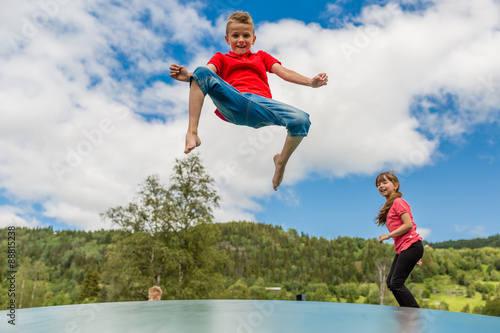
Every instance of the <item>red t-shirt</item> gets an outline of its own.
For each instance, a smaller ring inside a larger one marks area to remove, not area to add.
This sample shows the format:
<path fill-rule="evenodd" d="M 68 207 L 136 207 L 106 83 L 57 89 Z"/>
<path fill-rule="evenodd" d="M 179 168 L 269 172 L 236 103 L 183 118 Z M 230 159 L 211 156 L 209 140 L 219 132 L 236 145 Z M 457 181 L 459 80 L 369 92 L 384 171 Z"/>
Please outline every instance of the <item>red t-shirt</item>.
<path fill-rule="evenodd" d="M 409 205 L 406 201 L 401 198 L 397 198 L 394 202 L 388 213 L 386 220 L 386 225 L 390 233 L 400 227 L 403 223 L 400 216 L 404 213 L 409 213 L 413 226 L 411 230 L 406 233 L 402 235 L 393 237 L 394 242 L 394 246 L 397 254 L 407 249 L 414 243 L 422 239 L 416 231 L 417 227 L 413 220 L 411 209 Z"/>
<path fill-rule="evenodd" d="M 213 64 L 217 69 L 217 73 L 222 79 L 242 93 L 251 93 L 265 97 L 272 98 L 267 76 L 267 72 L 271 72 L 271 67 L 276 63 L 282 64 L 279 61 L 264 51 L 258 51 L 256 54 L 249 51 L 246 54 L 238 55 L 231 51 L 226 54 L 218 52 L 214 55 L 207 64 Z M 216 110 L 215 113 L 225 121 L 224 117 Z"/>

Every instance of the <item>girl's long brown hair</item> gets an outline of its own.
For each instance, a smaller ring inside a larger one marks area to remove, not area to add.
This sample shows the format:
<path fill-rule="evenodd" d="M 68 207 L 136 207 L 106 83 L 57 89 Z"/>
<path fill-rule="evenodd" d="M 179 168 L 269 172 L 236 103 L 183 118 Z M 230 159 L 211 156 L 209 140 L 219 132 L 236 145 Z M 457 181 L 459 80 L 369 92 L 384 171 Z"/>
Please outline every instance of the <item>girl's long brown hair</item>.
<path fill-rule="evenodd" d="M 385 225 L 388 213 L 394 202 L 398 198 L 402 197 L 403 193 L 399 191 L 399 186 L 398 187 L 393 194 L 387 199 L 385 203 L 381 208 L 377 216 L 374 220 L 380 226 Z M 392 182 L 396 186 L 400 184 L 398 179 L 394 173 L 390 171 L 386 171 L 379 174 L 376 178 L 375 184 L 377 188 L 379 183 L 386 179 Z"/>

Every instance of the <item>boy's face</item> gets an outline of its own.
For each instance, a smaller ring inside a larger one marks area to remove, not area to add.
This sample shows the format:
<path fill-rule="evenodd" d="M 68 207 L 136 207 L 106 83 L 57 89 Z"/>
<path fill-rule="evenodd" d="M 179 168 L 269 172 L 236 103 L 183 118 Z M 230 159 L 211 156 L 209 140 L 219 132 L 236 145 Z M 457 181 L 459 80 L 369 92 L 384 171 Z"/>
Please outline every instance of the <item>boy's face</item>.
<path fill-rule="evenodd" d="M 228 45 L 230 45 L 232 50 L 235 54 L 240 55 L 247 53 L 251 48 L 251 46 L 255 43 L 256 37 L 253 32 L 254 28 L 253 25 L 244 23 L 231 23 L 228 27 L 227 36 L 225 36 L 226 41 Z"/>

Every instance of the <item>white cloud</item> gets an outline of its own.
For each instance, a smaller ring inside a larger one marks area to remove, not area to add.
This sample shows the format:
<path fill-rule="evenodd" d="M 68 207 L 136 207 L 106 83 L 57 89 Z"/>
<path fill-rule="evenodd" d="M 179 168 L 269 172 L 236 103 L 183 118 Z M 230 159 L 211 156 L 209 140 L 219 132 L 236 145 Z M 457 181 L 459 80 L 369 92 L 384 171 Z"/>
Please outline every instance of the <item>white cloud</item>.
<path fill-rule="evenodd" d="M 459 233 L 463 233 L 465 230 L 470 236 L 477 237 L 485 237 L 489 235 L 485 232 L 485 227 L 483 226 L 476 226 L 478 225 L 472 226 L 463 226 L 455 225 L 454 227 L 456 232 Z"/>
<path fill-rule="evenodd" d="M 204 64 L 223 41 L 224 21 L 211 22 L 201 15 L 201 3 L 182 4 L 177 1 L 121 2 L 53 0 L 60 6 L 45 10 L 37 3 L 24 1 L 1 3 L 0 65 L 3 69 L 0 78 L 0 188 L 13 197 L 38 203 L 45 209 L 45 215 L 81 229 L 97 229 L 105 226 L 97 215 L 110 207 L 125 204 L 131 200 L 140 182 L 149 174 L 156 173 L 167 182 L 176 157 L 181 159 L 187 122 L 188 85 L 170 81 L 147 84 L 147 78 L 166 71 L 171 62 L 178 62 L 173 48 L 182 48 L 187 54 L 189 70 Z M 313 171 L 324 177 L 340 177 L 350 174 L 371 174 L 384 168 L 407 170 L 431 163 L 441 141 L 467 132 L 476 124 L 498 119 L 500 66 L 495 56 L 500 53 L 499 4 L 492 0 L 465 1 L 441 0 L 417 13 L 402 12 L 397 5 L 367 7 L 356 20 L 359 26 L 349 25 L 335 30 L 291 20 L 258 25 L 256 49 L 264 49 L 282 61 L 283 65 L 307 76 L 327 71 L 330 78 L 328 86 L 316 89 L 293 85 L 270 75 L 271 87 L 275 98 L 304 109 L 312 116 L 311 132 L 291 159 L 279 195 L 272 190 L 273 156 L 281 150 L 287 132 L 279 128 L 249 129 L 228 124 L 213 116 L 214 105 L 206 98 L 199 131 L 202 143 L 198 150 L 208 170 L 217 181 L 223 204 L 216 214 L 217 221 L 252 219 L 261 208 L 255 199 L 280 195 L 291 204 L 298 204 L 291 186 Z M 167 121 L 147 122 L 136 114 L 162 115 Z M 457 108 L 446 109 L 447 96 L 452 96 Z M 44 14 L 49 18 L 44 21 L 35 21 Z M 22 216 L 16 211 L 8 216 Z"/>
<path fill-rule="evenodd" d="M 93 229 L 108 227 L 101 222 L 98 214 L 112 206 L 126 203 L 131 200 L 139 183 L 152 173 L 158 173 L 166 181 L 176 158 L 182 156 L 185 115 L 166 124 L 158 122 L 149 123 L 133 113 L 152 113 L 150 103 L 141 103 L 142 93 L 149 101 L 154 96 L 138 91 L 145 86 L 123 77 L 126 70 L 121 69 L 121 56 L 147 70 L 143 75 L 151 75 L 168 68 L 170 60 L 162 52 L 164 36 L 142 26 L 133 15 L 149 9 L 159 15 L 155 10 L 160 4 L 171 16 L 184 11 L 190 15 L 192 28 L 186 22 L 183 32 L 206 29 L 206 23 L 194 17 L 192 8 L 171 0 L 167 5 L 158 1 L 143 5 L 139 2 L 110 8 L 102 1 L 73 1 L 59 6 L 59 11 L 41 25 L 31 18 L 46 11 L 37 3 L 20 1 L 17 6 L 1 9 L 13 9 L 8 20 L 3 20 L 2 49 L 0 60 L 3 70 L 0 79 L 2 105 L 0 127 L 0 187 L 13 197 L 40 203 L 44 209 L 44 215 L 78 228 Z M 173 104 L 175 108 L 185 108 L 186 102 L 180 104 L 178 90 L 164 91 L 166 104 Z M 10 38 L 14 33 L 23 38 L 22 44 L 12 44 Z M 176 116 L 181 112 L 172 111 Z M 36 29 L 29 30 L 32 24 Z"/>
<path fill-rule="evenodd" d="M 427 240 L 430 236 L 432 232 L 431 229 L 427 228 L 421 228 L 419 227 L 417 231 L 418 231 L 419 235 L 425 240 Z"/>
<path fill-rule="evenodd" d="M 469 232 L 470 235 L 477 237 L 485 237 L 489 235 L 485 232 L 485 228 L 482 226 L 474 226 Z"/>
<path fill-rule="evenodd" d="M 24 216 L 25 212 L 19 207 L 4 205 L 0 206 L 0 228 L 5 228 L 13 226 L 17 228 L 25 227 L 34 228 L 40 226 L 41 223 L 36 219 L 29 217 Z"/>
<path fill-rule="evenodd" d="M 468 226 L 464 226 L 454 225 L 455 231 L 459 233 L 463 232 L 464 230 L 468 229 Z"/>

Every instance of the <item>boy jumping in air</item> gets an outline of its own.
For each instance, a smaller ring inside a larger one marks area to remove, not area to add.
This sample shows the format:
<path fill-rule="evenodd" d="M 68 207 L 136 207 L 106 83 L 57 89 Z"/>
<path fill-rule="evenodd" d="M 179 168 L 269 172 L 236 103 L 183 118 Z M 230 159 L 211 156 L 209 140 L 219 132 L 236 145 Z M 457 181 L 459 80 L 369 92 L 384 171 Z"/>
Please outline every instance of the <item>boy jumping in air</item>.
<path fill-rule="evenodd" d="M 315 88 L 320 87 L 327 84 L 328 78 L 324 72 L 312 78 L 308 78 L 282 66 L 279 61 L 264 51 L 254 53 L 250 50 L 256 39 L 253 21 L 248 13 L 237 11 L 230 15 L 227 20 L 225 40 L 232 50 L 226 54 L 216 53 L 210 60 L 206 66 L 196 68 L 194 72 L 189 73 L 185 67 L 174 64 L 170 67 L 171 77 L 180 81 L 190 82 L 189 109 L 189 123 L 186 137 L 185 154 L 189 153 L 202 143 L 198 135 L 198 124 L 205 95 L 209 95 L 217 108 L 216 114 L 224 120 L 234 124 L 249 126 L 255 128 L 271 125 L 285 126 L 288 132 L 282 152 L 274 156 L 275 171 L 272 182 L 275 191 L 282 181 L 286 165 L 290 157 L 302 140 L 308 133 L 310 123 L 308 114 L 292 106 L 273 100 L 267 78 L 267 72 L 274 73 L 286 81 Z"/>

